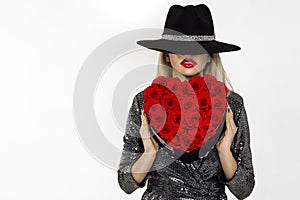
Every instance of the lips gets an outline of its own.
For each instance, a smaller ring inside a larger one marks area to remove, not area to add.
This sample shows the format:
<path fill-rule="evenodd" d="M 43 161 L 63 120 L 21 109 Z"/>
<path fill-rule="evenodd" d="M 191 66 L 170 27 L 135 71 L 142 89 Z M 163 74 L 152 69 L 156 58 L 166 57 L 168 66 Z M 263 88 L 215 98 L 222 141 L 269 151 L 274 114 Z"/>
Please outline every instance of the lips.
<path fill-rule="evenodd" d="M 186 68 L 190 68 L 194 67 L 197 63 L 192 59 L 191 58 L 189 59 L 184 59 L 180 64 Z"/>

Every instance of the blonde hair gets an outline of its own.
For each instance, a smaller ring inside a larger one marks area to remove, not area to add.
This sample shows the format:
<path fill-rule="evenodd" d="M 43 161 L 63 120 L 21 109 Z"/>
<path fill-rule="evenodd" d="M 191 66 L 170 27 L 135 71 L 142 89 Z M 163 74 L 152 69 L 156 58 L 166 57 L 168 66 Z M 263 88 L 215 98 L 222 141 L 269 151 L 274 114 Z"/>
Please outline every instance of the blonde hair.
<path fill-rule="evenodd" d="M 203 77 L 204 74 L 208 74 L 212 75 L 219 81 L 224 82 L 228 90 L 228 96 L 232 90 L 233 91 L 234 91 L 233 87 L 225 70 L 223 67 L 219 53 L 212 53 L 211 56 L 211 62 L 208 62 L 205 67 L 201 72 L 200 75 Z M 174 76 L 172 74 L 172 67 L 169 62 L 166 62 L 165 57 L 166 52 L 162 51 L 161 51 L 159 55 L 158 61 L 157 72 L 156 77 L 161 76 L 170 77 Z M 230 90 L 229 88 L 230 85 Z"/>

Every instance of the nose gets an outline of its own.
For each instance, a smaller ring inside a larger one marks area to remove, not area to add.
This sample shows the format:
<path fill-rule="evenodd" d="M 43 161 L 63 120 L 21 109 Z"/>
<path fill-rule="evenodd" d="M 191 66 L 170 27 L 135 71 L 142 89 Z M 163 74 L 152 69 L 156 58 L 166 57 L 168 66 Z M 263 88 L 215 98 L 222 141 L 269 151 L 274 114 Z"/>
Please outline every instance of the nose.
<path fill-rule="evenodd" d="M 179 55 L 179 57 L 183 59 L 186 58 L 195 58 L 195 55 L 192 55 L 187 54 L 183 55 Z"/>
<path fill-rule="evenodd" d="M 207 54 L 180 54 L 178 55 L 182 58 L 190 58 L 194 59 L 195 58 L 204 58 L 202 57 L 209 55 Z"/>

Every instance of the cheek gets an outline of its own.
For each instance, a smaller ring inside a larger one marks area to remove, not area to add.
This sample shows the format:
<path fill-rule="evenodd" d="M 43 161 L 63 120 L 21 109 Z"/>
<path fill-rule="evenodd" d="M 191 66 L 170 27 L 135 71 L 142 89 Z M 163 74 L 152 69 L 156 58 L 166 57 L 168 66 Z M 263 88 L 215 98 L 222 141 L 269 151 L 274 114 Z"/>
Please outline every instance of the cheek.
<path fill-rule="evenodd" d="M 207 63 L 208 62 L 204 59 L 205 60 L 199 60 L 197 63 L 197 68 L 201 69 L 205 68 L 205 67 Z"/>
<path fill-rule="evenodd" d="M 170 60 L 175 63 L 176 62 L 180 62 L 180 58 L 177 56 L 170 56 Z"/>
<path fill-rule="evenodd" d="M 180 63 L 180 59 L 176 58 L 174 58 L 170 57 L 170 61 L 172 66 L 175 68 L 177 68 L 181 66 Z"/>
<path fill-rule="evenodd" d="M 205 65 L 207 63 L 207 59 L 205 58 L 200 58 L 202 59 L 197 59 L 197 61 L 195 61 L 199 64 L 198 65 L 202 66 L 200 65 Z"/>

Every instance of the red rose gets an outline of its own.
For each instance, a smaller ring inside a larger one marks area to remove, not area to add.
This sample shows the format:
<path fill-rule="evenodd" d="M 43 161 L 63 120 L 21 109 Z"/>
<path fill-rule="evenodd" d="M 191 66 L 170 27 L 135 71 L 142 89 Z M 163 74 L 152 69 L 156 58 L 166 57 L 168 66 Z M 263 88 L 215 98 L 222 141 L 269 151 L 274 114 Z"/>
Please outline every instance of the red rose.
<path fill-rule="evenodd" d="M 192 96 L 196 93 L 193 91 L 193 89 L 187 81 L 183 81 L 182 84 L 182 92 L 183 96 Z"/>
<path fill-rule="evenodd" d="M 209 129 L 209 131 L 207 133 L 208 136 L 211 137 L 215 135 L 216 133 L 216 129 Z"/>
<path fill-rule="evenodd" d="M 180 108 L 179 103 L 175 96 L 176 95 L 166 94 L 162 97 L 162 103 L 163 107 L 168 111 L 166 112 L 171 112 Z"/>
<path fill-rule="evenodd" d="M 160 76 L 156 78 L 152 81 L 152 84 L 156 84 L 158 88 L 162 89 L 163 91 L 167 86 L 167 82 L 170 80 L 166 77 L 164 76 Z"/>
<path fill-rule="evenodd" d="M 227 102 L 226 97 L 214 96 L 216 97 L 212 98 L 212 108 L 219 109 L 226 109 L 227 105 Z"/>
<path fill-rule="evenodd" d="M 204 76 L 204 80 L 208 88 L 210 89 L 216 82 L 217 81 L 215 77 L 209 74 L 205 74 Z"/>
<path fill-rule="evenodd" d="M 214 127 L 217 127 L 220 123 L 221 125 L 223 115 L 222 110 L 218 109 L 212 109 L 211 120 Z"/>
<path fill-rule="evenodd" d="M 176 95 L 181 95 L 182 93 L 181 82 L 179 78 L 170 78 L 168 82 L 167 81 L 167 85 L 166 87 Z"/>
<path fill-rule="evenodd" d="M 185 131 L 182 131 L 179 136 L 180 140 L 181 149 L 186 151 L 189 152 L 193 150 L 197 149 L 200 144 L 201 143 L 200 138 L 198 134 L 198 130 L 196 129 L 185 129 Z"/>
<path fill-rule="evenodd" d="M 198 127 L 200 119 L 200 114 L 199 112 L 191 111 L 189 112 L 184 112 L 183 115 L 184 115 L 183 117 L 186 123 L 187 127 L 191 128 L 195 128 Z"/>
<path fill-rule="evenodd" d="M 203 137 L 207 132 L 209 128 L 210 122 L 210 120 L 201 120 L 200 122 L 200 126 L 199 124 L 198 129 L 201 134 L 201 138 L 203 138 Z"/>
<path fill-rule="evenodd" d="M 181 122 L 181 111 L 179 110 L 175 110 L 173 111 L 168 114 L 168 121 L 174 126 L 175 126 L 179 127 Z"/>
<path fill-rule="evenodd" d="M 181 82 L 179 78 L 172 78 L 161 76 L 156 78 L 149 87 L 144 90 L 144 109 L 146 114 L 150 121 L 150 125 L 156 129 L 159 136 L 170 146 L 176 149 L 188 152 L 201 147 L 211 137 L 215 135 L 218 127 L 222 121 L 222 112 L 227 107 L 227 103 L 226 99 L 227 89 L 224 83 L 218 81 L 211 75 L 206 74 L 204 77 L 198 76 L 193 77 L 186 81 Z"/>
<path fill-rule="evenodd" d="M 168 143 L 170 143 L 170 142 L 175 136 L 178 129 L 178 126 L 176 129 L 171 123 L 167 122 L 167 124 L 166 122 L 160 132 L 160 136 Z"/>
<path fill-rule="evenodd" d="M 195 111 L 196 109 L 199 110 L 199 106 L 197 98 L 192 96 L 187 96 L 183 98 L 181 102 L 182 102 L 181 105 L 183 107 L 182 109 L 186 112 Z"/>
<path fill-rule="evenodd" d="M 215 96 L 226 97 L 226 92 L 225 88 L 226 88 L 225 84 L 222 82 L 215 82 L 215 84 L 211 86 L 211 88 L 210 92 L 212 96 Z"/>
<path fill-rule="evenodd" d="M 180 137 L 179 130 L 177 130 L 177 131 L 173 138 L 170 142 L 169 145 L 174 148 L 177 149 L 181 149 L 180 143 L 180 139 L 179 135 Z"/>
<path fill-rule="evenodd" d="M 155 112 L 156 109 L 161 109 L 159 110 L 163 109 L 161 107 L 157 107 L 156 103 L 157 104 L 159 105 L 160 103 L 161 102 L 156 99 L 148 99 L 146 100 L 145 100 L 143 108 L 145 113 L 146 113 L 147 117 L 149 117 L 150 109 L 151 107 L 152 112 Z"/>
<path fill-rule="evenodd" d="M 201 116 L 201 120 L 204 121 L 210 121 L 211 117 L 211 110 L 209 106 L 209 109 L 203 110 L 202 109 Z"/>
<path fill-rule="evenodd" d="M 197 96 L 199 104 L 199 108 L 201 109 L 204 109 L 208 108 L 211 104 L 211 98 L 208 92 L 202 91 L 198 93 Z"/>
<path fill-rule="evenodd" d="M 190 134 L 189 135 L 188 129 L 182 129 L 180 133 L 179 134 L 180 142 L 180 146 L 182 150 L 187 151 L 187 150 L 192 143 L 195 137 L 196 136 L 194 136 Z"/>
<path fill-rule="evenodd" d="M 195 137 L 192 142 L 187 149 L 187 153 L 188 152 L 192 151 L 196 149 L 200 146 L 201 148 L 202 144 L 202 141 L 198 138 L 200 137 Z"/>
<path fill-rule="evenodd" d="M 198 127 L 196 127 L 192 129 L 189 129 L 187 134 L 189 134 L 185 137 L 189 138 L 190 142 L 191 140 L 192 142 L 188 148 L 187 151 L 191 151 L 196 149 L 198 147 L 199 143 L 201 137 L 199 137 Z"/>
<path fill-rule="evenodd" d="M 143 98 L 148 99 L 155 99 L 160 100 L 161 96 L 162 96 L 162 92 L 160 88 L 156 87 L 158 86 L 154 84 L 149 87 L 147 87 L 144 91 L 144 95 L 145 97 Z"/>
<path fill-rule="evenodd" d="M 189 82 L 191 86 L 195 92 L 197 95 L 197 93 L 202 91 L 205 92 L 209 89 L 208 88 L 204 80 L 201 76 L 196 76 L 194 77 L 190 79 L 189 78 Z"/>
<path fill-rule="evenodd" d="M 202 83 L 203 85 L 202 81 L 203 81 L 202 77 L 198 76 L 194 77 L 196 78 L 190 79 L 189 78 L 189 83 L 193 89 L 195 91 L 199 91 L 202 87 Z"/>
<path fill-rule="evenodd" d="M 152 126 L 159 132 L 160 130 L 164 125 L 167 119 L 167 114 L 163 107 L 159 104 L 155 104 L 152 106 L 151 107 L 149 112 L 150 124 Z"/>
<path fill-rule="evenodd" d="M 198 128 L 197 132 L 198 130 L 198 134 L 196 136 L 199 142 L 202 142 L 204 138 L 206 133 L 204 129 L 203 131 L 202 125 L 199 125 Z M 201 147 L 200 143 L 199 145 L 198 143 L 198 147 Z"/>

